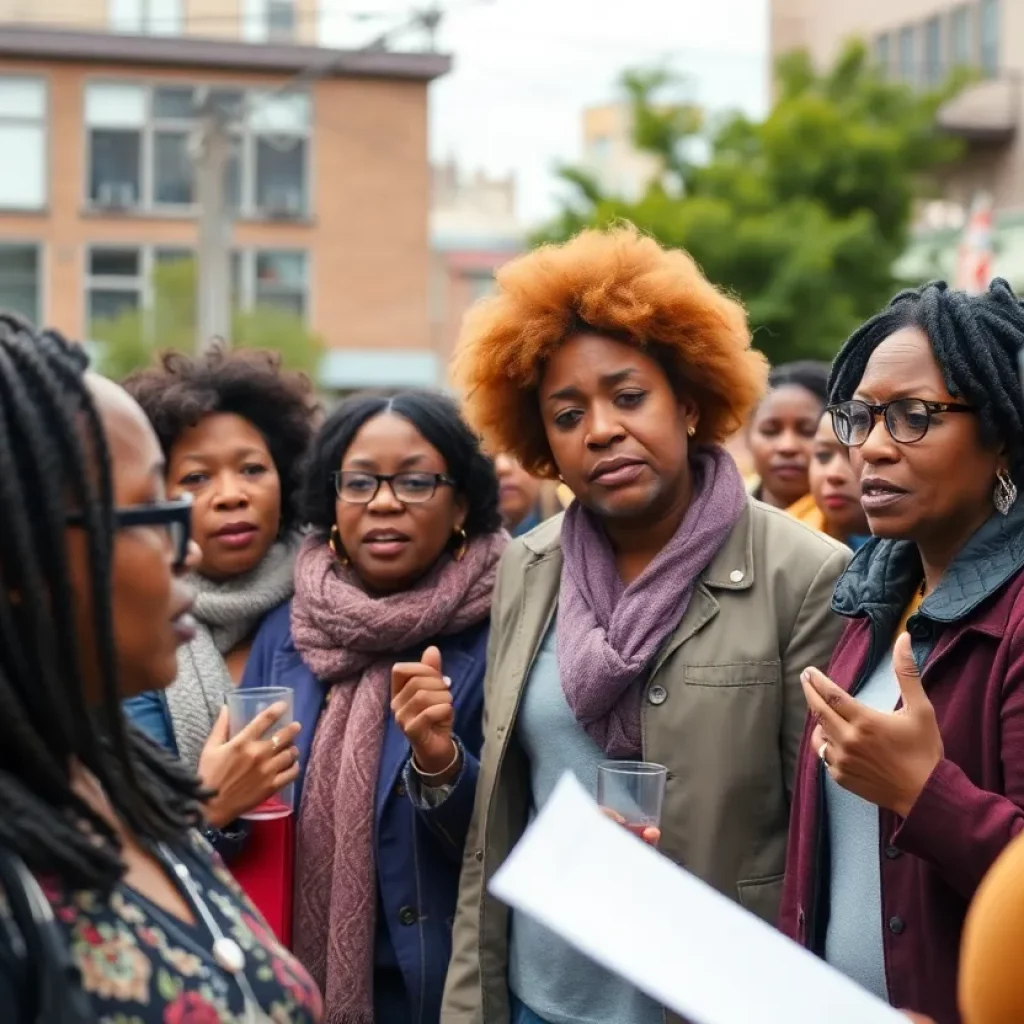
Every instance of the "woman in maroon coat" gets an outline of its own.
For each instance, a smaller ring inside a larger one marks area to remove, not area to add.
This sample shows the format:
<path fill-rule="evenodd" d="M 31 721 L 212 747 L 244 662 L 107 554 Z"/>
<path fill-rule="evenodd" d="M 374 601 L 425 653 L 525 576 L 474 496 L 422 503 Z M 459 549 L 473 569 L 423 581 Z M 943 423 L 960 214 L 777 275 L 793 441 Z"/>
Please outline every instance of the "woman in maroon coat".
<path fill-rule="evenodd" d="M 830 406 L 838 436 L 850 449 L 873 539 L 860 550 L 837 586 L 833 607 L 850 620 L 831 662 L 828 678 L 812 669 L 805 673 L 804 688 L 811 710 L 795 787 L 781 925 L 783 931 L 892 1004 L 927 1014 L 939 1024 L 957 1024 L 956 979 L 960 934 L 968 904 L 985 871 L 1024 824 L 1024 502 L 1016 500 L 1024 447 L 1024 398 L 1017 372 L 1017 355 L 1024 340 L 1024 312 L 1005 282 L 996 281 L 986 295 L 972 298 L 938 284 L 902 294 L 850 338 L 833 368 Z"/>

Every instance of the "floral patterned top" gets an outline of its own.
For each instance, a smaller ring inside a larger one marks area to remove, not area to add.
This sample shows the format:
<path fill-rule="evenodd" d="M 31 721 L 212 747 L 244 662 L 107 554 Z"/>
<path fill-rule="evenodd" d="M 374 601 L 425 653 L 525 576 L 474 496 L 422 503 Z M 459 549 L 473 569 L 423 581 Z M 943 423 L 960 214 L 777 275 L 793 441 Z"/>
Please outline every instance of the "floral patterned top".
<path fill-rule="evenodd" d="M 245 1001 L 237 982 L 214 961 L 211 951 L 212 939 L 201 921 L 188 925 L 122 883 L 106 899 L 91 891 L 71 891 L 48 879 L 39 879 L 62 929 L 99 1024 L 241 1024 Z M 234 939 L 246 954 L 245 973 L 257 1001 L 271 1024 L 320 1024 L 322 1001 L 314 981 L 276 938 L 208 844 L 195 833 L 176 853 L 190 870 L 195 885 L 225 936 Z M 22 969 L 13 956 L 10 934 L 13 924 L 8 905 L 0 896 L 0 938 L 0 1000 L 5 1024 L 22 1024 L 16 997 Z"/>

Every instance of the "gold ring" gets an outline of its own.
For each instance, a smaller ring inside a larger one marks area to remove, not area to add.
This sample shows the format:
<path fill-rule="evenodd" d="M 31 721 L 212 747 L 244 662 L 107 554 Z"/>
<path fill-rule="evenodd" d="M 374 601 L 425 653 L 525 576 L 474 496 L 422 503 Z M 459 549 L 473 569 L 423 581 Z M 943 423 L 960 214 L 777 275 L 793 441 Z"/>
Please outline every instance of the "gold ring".
<path fill-rule="evenodd" d="M 280 745 L 280 741 L 279 736 L 275 734 L 271 739 L 272 748 L 276 753 L 278 750 Z"/>
<path fill-rule="evenodd" d="M 827 767 L 828 763 L 826 759 L 826 755 L 828 747 L 828 741 L 826 740 L 821 745 L 818 750 L 818 757 Z"/>

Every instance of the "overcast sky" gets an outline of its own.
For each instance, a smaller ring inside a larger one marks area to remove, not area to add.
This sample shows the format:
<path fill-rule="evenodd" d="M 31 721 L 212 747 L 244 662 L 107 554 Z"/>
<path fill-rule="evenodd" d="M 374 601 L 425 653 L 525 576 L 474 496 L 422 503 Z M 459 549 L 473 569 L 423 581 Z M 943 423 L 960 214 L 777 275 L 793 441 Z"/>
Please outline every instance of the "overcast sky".
<path fill-rule="evenodd" d="M 582 108 L 616 97 L 615 83 L 624 68 L 666 60 L 691 78 L 695 98 L 710 109 L 739 108 L 759 115 L 766 102 L 767 0 L 476 0 L 439 0 L 450 9 L 440 34 L 440 48 L 454 55 L 454 70 L 431 87 L 431 148 L 435 160 L 453 155 L 468 172 L 479 166 L 493 173 L 515 172 L 518 181 L 520 214 L 531 223 L 551 213 L 556 186 L 551 168 L 579 157 Z M 343 11 L 408 12 L 409 0 L 324 0 L 324 42 L 350 45 L 394 21 L 388 18 L 356 24 Z"/>

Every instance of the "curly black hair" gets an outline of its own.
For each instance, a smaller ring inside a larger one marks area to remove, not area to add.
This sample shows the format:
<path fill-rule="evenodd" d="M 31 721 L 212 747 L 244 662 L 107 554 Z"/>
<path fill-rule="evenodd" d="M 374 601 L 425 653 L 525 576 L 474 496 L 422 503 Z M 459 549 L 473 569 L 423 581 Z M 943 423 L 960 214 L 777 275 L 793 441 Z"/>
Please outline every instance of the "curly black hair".
<path fill-rule="evenodd" d="M 1006 444 L 1013 478 L 1024 481 L 1024 398 L 1017 360 L 1024 344 L 1024 309 L 1006 280 L 995 279 L 985 294 L 974 296 L 950 288 L 943 280 L 897 294 L 886 308 L 862 325 L 846 342 L 835 359 L 829 384 L 830 402 L 835 403 L 852 398 L 873 352 L 885 339 L 902 328 L 917 327 L 926 334 L 951 396 L 963 399 L 976 410 L 984 442 L 990 445 Z"/>
<path fill-rule="evenodd" d="M 201 821 L 199 782 L 125 719 L 117 677 L 113 617 L 112 559 L 115 535 L 112 466 L 104 432 L 86 375 L 88 360 L 83 349 L 51 331 L 38 334 L 22 319 L 0 313 L 0 579 L 0 805 L 0 846 L 19 854 L 35 872 L 54 873 L 75 887 L 109 891 L 125 873 L 120 841 L 109 823 L 72 790 L 68 763 L 77 759 L 97 778 L 119 816 L 133 833 L 146 841 L 178 841 Z M 92 616 L 84 626 L 93 638 L 103 687 L 99 707 L 87 705 L 74 591 L 65 536 L 69 511 L 78 513 L 89 553 L 90 577 L 86 583 Z"/>
<path fill-rule="evenodd" d="M 492 461 L 482 452 L 479 441 L 466 424 L 454 402 L 440 393 L 424 390 L 408 390 L 389 396 L 365 393 L 352 396 L 340 404 L 326 420 L 314 441 L 306 475 L 304 506 L 306 522 L 324 538 L 335 524 L 336 491 L 333 478 L 354 438 L 364 424 L 378 415 L 389 413 L 405 418 L 442 456 L 455 483 L 455 490 L 467 500 L 468 512 L 464 528 L 468 537 L 497 532 L 502 525 L 499 503 L 499 486 Z"/>
<path fill-rule="evenodd" d="M 122 384 L 137 401 L 152 423 L 166 457 L 181 433 L 211 413 L 232 413 L 252 423 L 265 439 L 282 483 L 282 531 L 301 526 L 301 496 L 306 458 L 314 432 L 313 418 L 316 410 L 312 383 L 305 374 L 283 371 L 279 354 L 261 350 L 232 350 L 216 347 L 196 358 L 175 351 L 160 355 L 158 365 L 133 373 Z"/>

